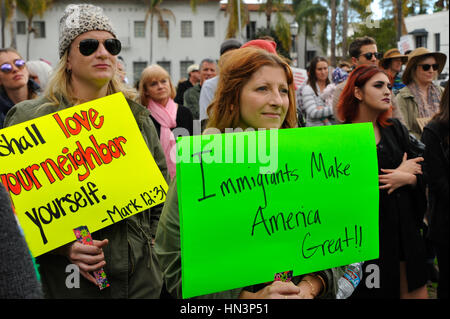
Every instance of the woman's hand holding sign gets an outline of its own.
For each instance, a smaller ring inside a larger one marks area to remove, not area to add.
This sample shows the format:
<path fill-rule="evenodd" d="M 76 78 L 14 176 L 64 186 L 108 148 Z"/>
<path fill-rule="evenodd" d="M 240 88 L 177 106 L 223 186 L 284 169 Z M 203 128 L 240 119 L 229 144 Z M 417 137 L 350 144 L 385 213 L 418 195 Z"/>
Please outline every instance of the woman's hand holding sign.
<path fill-rule="evenodd" d="M 96 279 L 89 273 L 91 272 L 99 270 L 106 265 L 105 258 L 102 248 L 108 244 L 108 240 L 105 239 L 101 241 L 93 240 L 93 245 L 85 245 L 77 241 L 65 246 L 63 251 L 61 251 L 73 264 L 77 265 L 80 271 L 81 275 L 94 284 L 97 285 Z"/>
<path fill-rule="evenodd" d="M 274 281 L 273 283 L 254 293 L 244 290 L 241 293 L 239 297 L 241 299 L 302 299 L 300 295 L 301 289 L 293 283 L 291 282 Z"/>

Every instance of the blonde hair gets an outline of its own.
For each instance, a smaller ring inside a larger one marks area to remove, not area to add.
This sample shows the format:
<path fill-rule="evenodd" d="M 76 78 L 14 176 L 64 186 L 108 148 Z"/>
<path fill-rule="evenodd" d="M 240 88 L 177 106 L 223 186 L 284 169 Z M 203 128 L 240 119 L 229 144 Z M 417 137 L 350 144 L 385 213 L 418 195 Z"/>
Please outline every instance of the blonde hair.
<path fill-rule="evenodd" d="M 138 102 L 143 105 L 147 106 L 149 102 L 145 96 L 145 84 L 150 82 L 154 80 L 168 79 L 170 86 L 170 98 L 174 99 L 176 95 L 176 91 L 172 81 L 168 72 L 164 68 L 156 64 L 148 66 L 142 71 L 139 83 L 138 94 Z"/>
<path fill-rule="evenodd" d="M 80 99 L 74 96 L 71 85 L 71 78 L 70 74 L 67 70 L 68 51 L 67 49 L 59 61 L 50 79 L 46 89 L 43 95 L 50 100 L 52 105 L 59 105 L 61 98 L 65 99 L 69 104 L 75 105 L 80 103 Z M 122 92 L 127 99 L 134 100 L 136 95 L 136 91 L 122 83 L 119 73 L 116 69 L 115 74 L 108 84 L 107 95 L 110 95 L 115 93 Z"/>
<path fill-rule="evenodd" d="M 0 48 L 0 54 L 10 52 L 16 54 L 19 58 L 23 60 L 23 58 L 21 55 L 16 49 L 12 48 Z M 37 93 L 28 87 L 28 94 L 27 98 L 29 99 L 33 99 L 37 97 L 38 96 Z M 26 69 L 28 74 L 27 85 L 30 78 L 30 72 L 26 66 Z M 0 83 L 0 88 L 6 90 L 3 85 L 4 84 Z"/>

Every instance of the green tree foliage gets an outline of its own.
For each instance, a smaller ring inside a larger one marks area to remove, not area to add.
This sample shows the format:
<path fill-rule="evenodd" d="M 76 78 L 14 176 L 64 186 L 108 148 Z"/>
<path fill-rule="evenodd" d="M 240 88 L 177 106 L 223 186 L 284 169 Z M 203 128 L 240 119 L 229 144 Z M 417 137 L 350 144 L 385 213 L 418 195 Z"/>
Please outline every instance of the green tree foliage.
<path fill-rule="evenodd" d="M 16 0 L 17 9 L 19 10 L 26 16 L 28 25 L 27 30 L 27 40 L 26 57 L 27 61 L 29 59 L 30 37 L 31 33 L 35 31 L 32 26 L 33 18 L 38 15 L 42 17 L 46 10 L 49 8 L 53 1 L 51 0 Z"/>
<path fill-rule="evenodd" d="M 449 10 L 449 5 L 450 1 L 448 0 L 438 0 L 436 1 L 435 1 L 433 9 L 434 9 L 434 12 L 437 12 L 445 10 Z"/>
<path fill-rule="evenodd" d="M 369 36 L 375 39 L 377 43 L 378 52 L 385 52 L 390 49 L 397 47 L 396 34 L 395 24 L 393 19 L 381 19 L 378 28 L 374 27 L 369 27 L 364 23 L 358 24 L 354 34 L 350 37 L 349 42 L 353 41 L 358 37 Z"/>
<path fill-rule="evenodd" d="M 152 64 L 153 62 L 153 47 L 152 43 L 153 35 L 153 21 L 156 16 L 158 23 L 163 30 L 168 41 L 169 37 L 169 31 L 167 26 L 164 20 L 164 15 L 168 15 L 172 17 L 175 22 L 175 17 L 173 13 L 170 9 L 162 8 L 160 6 L 163 0 L 147 0 L 147 9 L 145 19 L 145 27 L 149 18 L 150 18 L 150 52 L 149 63 Z"/>
<path fill-rule="evenodd" d="M 266 0 L 261 3 L 259 11 L 264 13 L 266 17 L 266 30 L 272 30 L 272 15 L 275 15 L 276 19 L 274 30 L 280 43 L 279 43 L 283 49 L 289 52 L 291 47 L 291 40 L 290 23 L 286 19 L 283 14 L 283 12 L 292 12 L 291 6 L 286 5 L 285 0 Z M 272 31 L 267 31 L 269 33 Z"/>
<path fill-rule="evenodd" d="M 229 15 L 228 23 L 227 28 L 226 34 L 226 38 L 232 38 L 237 36 L 235 35 L 243 30 L 239 30 L 239 11 L 240 13 L 240 23 L 241 29 L 248 24 L 249 18 L 247 7 L 243 0 L 228 0 L 226 7 L 226 15 Z"/>
<path fill-rule="evenodd" d="M 290 55 L 289 50 L 287 50 L 283 47 L 276 31 L 272 28 L 268 30 L 267 29 L 266 27 L 261 27 L 263 28 L 258 28 L 255 33 L 255 39 L 261 38 L 265 36 L 269 36 L 274 39 L 274 40 L 277 44 L 277 50 L 278 54 L 282 56 L 288 60 L 290 60 Z M 253 39 L 248 39 L 251 40 Z"/>

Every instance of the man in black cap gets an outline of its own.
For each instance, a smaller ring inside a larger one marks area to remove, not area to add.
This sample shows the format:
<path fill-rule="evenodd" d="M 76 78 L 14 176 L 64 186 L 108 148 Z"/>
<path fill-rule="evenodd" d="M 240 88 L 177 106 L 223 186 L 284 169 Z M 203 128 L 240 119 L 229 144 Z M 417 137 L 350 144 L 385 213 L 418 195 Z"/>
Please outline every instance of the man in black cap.
<path fill-rule="evenodd" d="M 180 105 L 184 105 L 184 98 L 183 98 L 185 91 L 197 84 L 200 80 L 200 78 L 199 65 L 195 64 L 191 64 L 187 69 L 187 72 L 189 77 L 186 81 L 179 83 L 174 101 L 178 104 Z"/>

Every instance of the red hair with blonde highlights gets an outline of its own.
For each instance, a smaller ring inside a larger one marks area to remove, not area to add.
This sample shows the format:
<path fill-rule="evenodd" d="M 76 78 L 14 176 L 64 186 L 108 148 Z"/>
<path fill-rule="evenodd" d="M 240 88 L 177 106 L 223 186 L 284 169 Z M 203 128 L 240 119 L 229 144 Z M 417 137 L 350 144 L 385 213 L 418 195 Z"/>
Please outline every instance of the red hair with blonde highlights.
<path fill-rule="evenodd" d="M 228 128 L 237 128 L 240 118 L 240 97 L 244 86 L 255 72 L 264 66 L 281 67 L 284 71 L 287 80 L 288 88 L 289 104 L 285 119 L 280 128 L 290 128 L 297 127 L 296 109 L 295 102 L 295 90 L 292 72 L 288 64 L 277 55 L 273 54 L 261 49 L 253 47 L 246 47 L 227 52 L 220 58 L 224 57 L 224 62 L 220 69 L 220 75 L 217 90 L 214 98 L 207 110 L 209 120 L 207 124 L 207 128 L 216 128 L 223 132 Z"/>
<path fill-rule="evenodd" d="M 389 79 L 389 75 L 386 72 L 374 65 L 360 65 L 351 72 L 346 84 L 340 96 L 337 106 L 338 117 L 342 119 L 346 123 L 350 123 L 355 120 L 359 113 L 359 104 L 361 101 L 356 98 L 354 93 L 356 87 L 362 89 L 367 82 L 374 76 L 379 73 L 384 73 Z M 377 121 L 380 125 L 384 127 L 391 124 L 387 121 L 392 115 L 392 104 L 389 110 L 383 112 L 378 116 Z"/>

